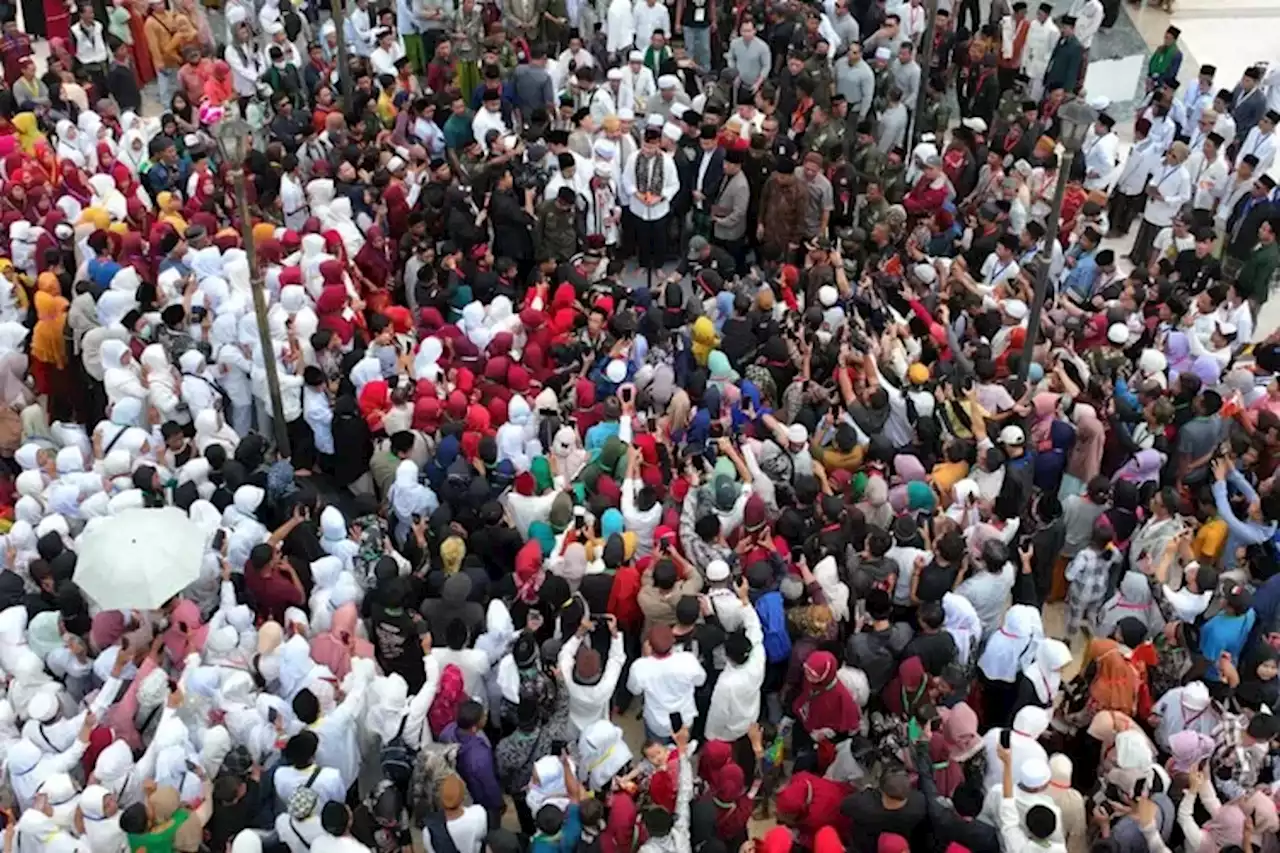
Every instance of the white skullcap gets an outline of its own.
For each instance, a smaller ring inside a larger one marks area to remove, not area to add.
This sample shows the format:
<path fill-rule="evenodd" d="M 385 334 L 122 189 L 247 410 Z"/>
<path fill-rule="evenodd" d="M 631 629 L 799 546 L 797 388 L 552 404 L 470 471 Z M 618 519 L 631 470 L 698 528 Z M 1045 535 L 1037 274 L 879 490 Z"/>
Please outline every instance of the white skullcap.
<path fill-rule="evenodd" d="M 933 285 L 937 280 L 937 271 L 931 264 L 925 263 L 921 263 L 916 265 L 912 268 L 912 272 L 915 278 L 922 283 Z"/>
<path fill-rule="evenodd" d="M 612 168 L 608 162 L 599 161 L 595 163 L 594 171 L 597 176 L 604 177 L 609 177 L 612 173 Z"/>
<path fill-rule="evenodd" d="M 1210 701 L 1210 696 L 1205 683 L 1198 681 L 1193 681 L 1183 686 L 1181 701 L 1184 706 L 1191 710 L 1202 710 L 1208 706 Z"/>
<path fill-rule="evenodd" d="M 247 17 L 247 11 L 241 6 L 234 6 L 226 14 L 228 24 L 233 27 L 245 21 Z"/>
<path fill-rule="evenodd" d="M 1021 787 L 1031 789 L 1040 788 L 1048 784 L 1051 778 L 1051 772 L 1047 760 L 1038 756 L 1033 756 L 1025 759 L 1018 765 L 1016 774 L 1018 783 Z"/>
<path fill-rule="evenodd" d="M 873 59 L 884 60 L 888 60 L 891 56 L 891 51 L 886 47 L 878 47 L 873 55 Z"/>
<path fill-rule="evenodd" d="M 624 77 L 620 68 L 615 67 L 610 69 L 609 69 L 606 75 L 607 79 L 613 81 L 620 81 Z"/>
<path fill-rule="evenodd" d="M 1127 326 L 1123 323 L 1114 323 L 1109 328 L 1107 334 L 1108 339 L 1111 343 L 1122 346 L 1128 342 L 1130 334 Z"/>
<path fill-rule="evenodd" d="M 387 171 L 393 173 L 401 169 L 405 168 L 406 164 L 402 158 L 398 156 L 393 156 L 387 163 Z"/>
<path fill-rule="evenodd" d="M 620 359 L 612 359 L 605 368 L 605 376 L 611 382 L 616 384 L 624 381 L 626 377 L 626 363 Z"/>
<path fill-rule="evenodd" d="M 961 125 L 977 133 L 982 133 L 986 131 L 988 126 L 984 120 L 979 117 L 975 116 L 962 120 Z"/>
<path fill-rule="evenodd" d="M 657 84 L 658 88 L 663 90 L 677 88 L 679 85 L 679 79 L 673 75 L 663 75 L 658 78 Z"/>
<path fill-rule="evenodd" d="M 728 565 L 725 561 L 717 559 L 712 561 L 707 565 L 705 573 L 706 579 L 710 582 L 720 582 L 728 579 L 730 575 L 730 570 Z"/>
<path fill-rule="evenodd" d="M 662 131 L 663 135 L 675 143 L 680 140 L 683 134 L 679 126 L 671 123 L 664 124 L 664 126 Z"/>
<path fill-rule="evenodd" d="M 261 839 L 256 831 L 251 829 L 244 829 L 237 834 L 231 844 L 231 853 L 262 853 L 263 847 Z"/>
<path fill-rule="evenodd" d="M 628 59 L 629 62 L 643 62 L 643 53 L 638 50 L 633 50 L 629 52 Z"/>
<path fill-rule="evenodd" d="M 930 131 L 920 135 L 920 142 L 925 143 L 932 143 L 936 141 L 936 135 Z"/>
<path fill-rule="evenodd" d="M 665 123 L 665 120 L 663 116 L 655 113 L 651 113 L 646 116 L 645 122 L 647 127 L 656 128 L 661 129 Z"/>
<path fill-rule="evenodd" d="M 809 437 L 808 430 L 804 425 L 796 423 L 788 426 L 787 431 L 788 441 L 792 444 L 807 444 Z"/>
<path fill-rule="evenodd" d="M 818 289 L 818 299 L 822 306 L 829 308 L 835 305 L 838 299 L 838 291 L 833 285 L 824 285 Z"/>
<path fill-rule="evenodd" d="M 634 121 L 635 117 L 635 113 L 633 109 L 629 107 L 620 107 L 616 114 L 620 121 Z"/>
<path fill-rule="evenodd" d="M 1028 315 L 1028 307 L 1024 301 L 1014 299 L 1004 301 L 1004 310 L 1007 315 L 1016 320 L 1022 320 Z"/>
<path fill-rule="evenodd" d="M 284 25 L 277 21 L 274 21 L 267 24 L 264 29 L 267 34 L 273 36 L 278 33 L 283 33 L 285 30 Z"/>
<path fill-rule="evenodd" d="M 54 719 L 57 714 L 59 706 L 56 694 L 47 690 L 42 690 L 34 695 L 28 702 L 27 711 L 28 717 L 41 723 L 46 723 Z"/>
<path fill-rule="evenodd" d="M 1107 109 L 1111 104 L 1111 99 L 1101 95 L 1097 95 L 1087 99 L 1087 105 L 1096 111 L 1101 112 Z"/>

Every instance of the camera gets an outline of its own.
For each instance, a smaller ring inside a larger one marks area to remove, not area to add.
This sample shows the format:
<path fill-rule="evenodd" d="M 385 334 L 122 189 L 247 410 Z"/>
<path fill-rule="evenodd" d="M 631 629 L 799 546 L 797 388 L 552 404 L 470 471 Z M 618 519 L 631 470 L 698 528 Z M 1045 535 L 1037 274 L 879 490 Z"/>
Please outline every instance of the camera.
<path fill-rule="evenodd" d="M 540 196 L 549 179 L 549 174 L 533 163 L 523 161 L 512 164 L 511 168 L 515 190 L 522 192 L 528 189 L 535 189 Z"/>

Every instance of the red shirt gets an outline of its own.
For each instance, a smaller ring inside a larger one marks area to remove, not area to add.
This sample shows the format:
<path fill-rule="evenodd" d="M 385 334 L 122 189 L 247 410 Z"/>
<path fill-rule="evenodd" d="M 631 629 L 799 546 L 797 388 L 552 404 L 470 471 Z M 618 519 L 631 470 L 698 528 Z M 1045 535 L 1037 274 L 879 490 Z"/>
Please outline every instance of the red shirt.
<path fill-rule="evenodd" d="M 284 611 L 290 606 L 301 607 L 304 603 L 303 595 L 287 577 L 278 570 L 265 574 L 247 565 L 244 575 L 246 587 L 255 600 L 257 613 L 264 619 L 284 623 Z"/>

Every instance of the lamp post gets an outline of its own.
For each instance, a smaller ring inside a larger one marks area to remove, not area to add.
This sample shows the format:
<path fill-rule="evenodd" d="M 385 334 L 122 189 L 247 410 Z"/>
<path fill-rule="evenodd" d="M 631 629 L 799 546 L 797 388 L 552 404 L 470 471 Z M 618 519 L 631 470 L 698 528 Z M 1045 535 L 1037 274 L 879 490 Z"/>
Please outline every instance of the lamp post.
<path fill-rule="evenodd" d="M 1074 159 L 1081 149 L 1087 133 L 1097 117 L 1097 112 L 1077 97 L 1062 104 L 1057 113 L 1061 128 L 1061 142 L 1064 149 L 1058 172 L 1051 212 L 1046 225 L 1045 243 L 1039 255 L 1033 300 L 1030 312 L 1026 337 L 1019 368 L 1019 377 L 1024 384 L 1027 380 L 1041 326 L 1040 319 L 1049 283 L 1049 272 L 1053 255 L 1053 244 L 1057 240 L 1065 189 Z"/>
<path fill-rule="evenodd" d="M 920 139 L 920 118 L 928 104 L 928 83 L 931 78 L 931 71 L 938 0 L 925 0 L 925 27 L 916 57 L 921 73 L 916 102 L 911 108 L 912 112 L 908 138 L 907 153 L 908 159 Z"/>
<path fill-rule="evenodd" d="M 342 104 L 347 112 L 351 112 L 354 101 L 354 96 L 349 55 L 345 32 L 346 8 L 345 0 L 330 0 L 332 19 L 335 25 L 335 32 L 337 47 L 339 84 L 341 88 Z"/>
<path fill-rule="evenodd" d="M 245 188 L 244 162 L 247 155 L 248 140 L 251 130 L 249 123 L 238 117 L 224 118 L 215 125 L 214 133 L 223 161 L 232 165 L 231 176 L 240 224 L 242 241 L 245 247 L 250 273 L 250 284 L 267 382 L 271 401 L 274 436 L 278 454 L 286 459 L 290 454 L 290 449 L 274 350 L 268 322 L 266 299 L 259 273 Z"/>

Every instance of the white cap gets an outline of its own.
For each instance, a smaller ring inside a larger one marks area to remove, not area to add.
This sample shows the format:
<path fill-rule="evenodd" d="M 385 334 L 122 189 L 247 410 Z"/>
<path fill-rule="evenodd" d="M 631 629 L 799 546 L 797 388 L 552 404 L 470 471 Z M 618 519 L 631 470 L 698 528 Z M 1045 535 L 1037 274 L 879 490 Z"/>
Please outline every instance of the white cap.
<path fill-rule="evenodd" d="M 658 88 L 663 90 L 677 88 L 679 85 L 679 79 L 673 75 L 661 75 L 657 81 Z"/>
<path fill-rule="evenodd" d="M 264 31 L 269 35 L 274 35 L 278 33 L 283 33 L 285 30 L 284 25 L 277 21 L 272 21 L 264 26 Z"/>
<path fill-rule="evenodd" d="M 1123 323 L 1114 323 L 1108 328 L 1107 337 L 1111 343 L 1122 346 L 1128 342 L 1130 335 L 1128 327 Z"/>
<path fill-rule="evenodd" d="M 635 111 L 630 107 L 619 107 L 616 114 L 620 121 L 634 121 L 635 117 Z"/>
<path fill-rule="evenodd" d="M 710 582 L 719 582 L 727 580 L 730 575 L 730 570 L 728 565 L 725 561 L 717 559 L 710 562 L 707 566 L 705 572 L 706 580 Z"/>
<path fill-rule="evenodd" d="M 646 114 L 645 122 L 647 127 L 656 128 L 662 128 L 665 123 L 665 118 L 660 114 L 654 113 Z"/>
<path fill-rule="evenodd" d="M 1016 320 L 1022 320 L 1028 315 L 1028 307 L 1025 302 L 1015 299 L 1005 300 L 1003 307 L 1004 312 L 1010 317 Z"/>
<path fill-rule="evenodd" d="M 931 264 L 925 263 L 920 263 L 912 267 L 912 273 L 916 279 L 922 283 L 931 285 L 937 282 L 937 271 Z"/>
<path fill-rule="evenodd" d="M 974 116 L 961 121 L 962 126 L 979 133 L 987 132 L 987 123 L 979 117 Z"/>
<path fill-rule="evenodd" d="M 604 177 L 609 177 L 612 173 L 612 168 L 609 163 L 602 161 L 597 161 L 595 164 L 594 171 L 597 176 Z"/>
<path fill-rule="evenodd" d="M 875 59 L 887 61 L 891 56 L 891 51 L 886 47 L 880 47 L 875 50 L 873 57 Z"/>
<path fill-rule="evenodd" d="M 400 156 L 394 156 L 387 162 L 387 171 L 393 173 L 407 167 L 405 162 Z"/>
<path fill-rule="evenodd" d="M 833 285 L 823 285 L 818 292 L 818 299 L 822 306 L 829 308 L 835 305 L 838 299 L 838 291 Z"/>
<path fill-rule="evenodd" d="M 643 62 L 643 53 L 638 50 L 631 50 L 628 55 L 628 62 Z"/>
<path fill-rule="evenodd" d="M 1025 440 L 1025 436 L 1021 428 L 1017 426 L 1006 426 L 1000 432 L 998 438 L 1000 444 L 1015 446 L 1020 446 L 1024 444 Z"/>
<path fill-rule="evenodd" d="M 672 123 L 668 123 L 663 126 L 662 132 L 664 136 L 674 142 L 678 142 L 682 137 L 683 133 L 678 125 Z"/>
<path fill-rule="evenodd" d="M 609 69 L 606 75 L 607 79 L 613 81 L 621 81 L 623 77 L 622 69 L 615 67 Z"/>
<path fill-rule="evenodd" d="M 809 436 L 807 428 L 804 425 L 796 423 L 788 426 L 787 431 L 788 441 L 792 444 L 804 444 L 808 442 Z"/>
<path fill-rule="evenodd" d="M 1097 95 L 1087 99 L 1087 105 L 1096 111 L 1101 112 L 1107 109 L 1111 104 L 1111 99 L 1101 95 Z"/>
<path fill-rule="evenodd" d="M 607 379 L 611 382 L 616 384 L 625 381 L 627 369 L 625 362 L 620 359 L 614 359 L 609 362 L 604 371 Z"/>
<path fill-rule="evenodd" d="M 226 16 L 228 24 L 233 27 L 245 21 L 247 17 L 247 11 L 241 6 L 234 6 L 227 12 Z"/>
<path fill-rule="evenodd" d="M 1017 767 L 1017 781 L 1020 787 L 1030 789 L 1041 788 L 1048 784 L 1051 779 L 1051 771 L 1046 760 L 1038 756 L 1033 756 L 1023 760 Z"/>

